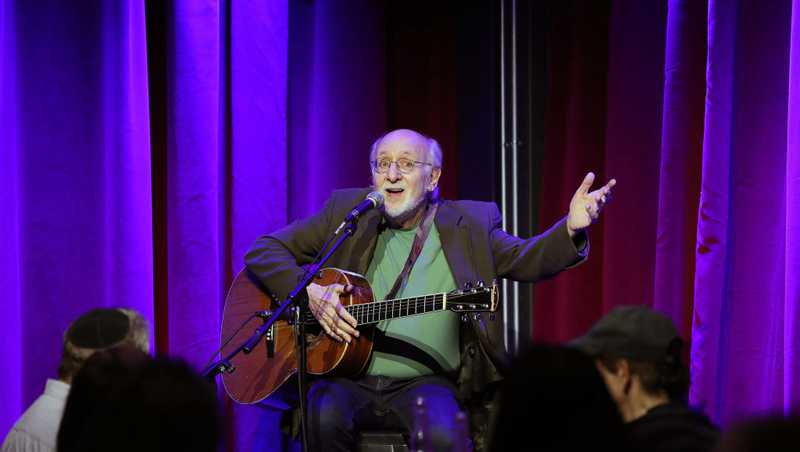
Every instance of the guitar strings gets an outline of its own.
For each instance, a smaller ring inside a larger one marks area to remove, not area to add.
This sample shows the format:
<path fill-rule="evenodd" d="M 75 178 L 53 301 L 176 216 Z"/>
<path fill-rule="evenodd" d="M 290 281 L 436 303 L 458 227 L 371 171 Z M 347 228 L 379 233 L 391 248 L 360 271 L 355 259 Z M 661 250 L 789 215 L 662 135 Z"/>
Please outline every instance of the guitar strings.
<path fill-rule="evenodd" d="M 445 294 L 436 294 L 419 297 L 412 297 L 387 301 L 376 301 L 368 303 L 355 304 L 346 306 L 347 311 L 356 318 L 357 322 L 361 325 L 375 323 L 392 318 L 422 314 L 437 310 Z M 312 313 L 308 312 L 305 319 L 306 323 L 317 323 L 316 319 Z M 391 314 L 382 318 L 382 314 Z M 468 294 L 466 298 L 470 298 L 472 294 Z M 460 298 L 465 297 L 464 294 L 457 297 Z M 399 315 L 395 316 L 396 311 Z"/>
<path fill-rule="evenodd" d="M 371 317 L 378 316 L 383 313 L 406 312 L 408 316 L 434 311 L 439 306 L 443 299 L 443 294 L 437 294 L 420 297 L 412 297 L 388 301 L 380 301 L 350 305 L 345 307 L 357 320 L 359 324 L 365 324 L 374 323 L 383 320 L 387 318 L 370 320 Z M 311 312 L 307 312 L 306 317 L 306 322 L 315 323 L 316 319 Z M 411 314 L 411 310 L 416 311 Z"/>

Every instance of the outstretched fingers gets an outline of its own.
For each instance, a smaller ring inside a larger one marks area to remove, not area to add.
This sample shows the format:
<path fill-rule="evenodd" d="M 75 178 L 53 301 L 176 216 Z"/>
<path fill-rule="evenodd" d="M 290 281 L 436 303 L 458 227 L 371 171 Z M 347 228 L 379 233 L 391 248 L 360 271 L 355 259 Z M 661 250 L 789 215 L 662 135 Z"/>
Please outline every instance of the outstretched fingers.
<path fill-rule="evenodd" d="M 595 174 L 592 172 L 587 173 L 577 191 L 577 193 L 582 195 L 586 195 L 594 182 L 595 178 Z"/>

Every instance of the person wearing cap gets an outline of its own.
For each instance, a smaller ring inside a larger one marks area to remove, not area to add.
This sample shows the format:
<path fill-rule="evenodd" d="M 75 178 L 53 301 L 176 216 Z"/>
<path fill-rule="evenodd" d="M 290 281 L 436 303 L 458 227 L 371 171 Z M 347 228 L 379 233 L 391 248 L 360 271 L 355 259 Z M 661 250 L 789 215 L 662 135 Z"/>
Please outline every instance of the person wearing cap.
<path fill-rule="evenodd" d="M 44 391 L 16 422 L 6 437 L 0 451 L 5 452 L 43 452 L 56 450 L 56 439 L 62 415 L 72 380 L 89 357 L 98 351 L 112 348 L 123 344 L 137 348 L 145 353 L 149 353 L 149 335 L 146 321 L 138 312 L 127 309 L 98 308 L 87 312 L 71 323 L 64 335 L 62 356 L 58 370 L 58 379 L 47 379 Z"/>
<path fill-rule="evenodd" d="M 644 306 L 622 306 L 614 309 L 596 323 L 585 335 L 573 340 L 570 344 L 593 358 L 626 424 L 628 442 L 632 451 L 711 451 L 719 436 L 717 428 L 701 413 L 691 410 L 686 403 L 689 385 L 689 371 L 682 359 L 683 342 L 671 320 L 662 314 Z"/>

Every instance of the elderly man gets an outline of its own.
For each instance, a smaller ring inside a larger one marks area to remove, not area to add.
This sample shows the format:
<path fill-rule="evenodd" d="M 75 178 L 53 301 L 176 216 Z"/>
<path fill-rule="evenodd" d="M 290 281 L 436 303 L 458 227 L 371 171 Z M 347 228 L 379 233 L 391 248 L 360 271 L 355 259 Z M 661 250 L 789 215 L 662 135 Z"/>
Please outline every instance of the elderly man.
<path fill-rule="evenodd" d="M 501 230 L 501 217 L 495 203 L 438 200 L 438 185 L 442 170 L 442 152 L 436 141 L 412 130 L 399 129 L 380 137 L 372 146 L 370 160 L 374 187 L 335 191 L 321 212 L 257 240 L 246 256 L 247 267 L 273 292 L 283 298 L 294 286 L 304 272 L 301 266 L 311 262 L 348 212 L 374 188 L 385 198 L 382 208 L 362 215 L 356 233 L 328 260 L 328 265 L 365 275 L 377 300 L 447 292 L 474 281 L 492 281 L 498 277 L 530 282 L 549 277 L 584 260 L 589 249 L 585 229 L 596 220 L 616 181 L 590 192 L 595 176 L 589 172 L 572 199 L 567 217 L 539 236 L 523 240 Z M 309 445 L 312 450 L 354 450 L 355 434 L 360 428 L 412 427 L 414 402 L 421 397 L 425 402 L 429 445 L 436 450 L 451 450 L 460 438 L 455 438 L 455 419 L 460 399 L 480 392 L 487 384 L 501 380 L 500 372 L 507 361 L 502 338 L 502 322 L 496 314 L 473 317 L 463 325 L 456 314 L 446 311 L 380 322 L 370 362 L 361 376 L 354 379 L 340 378 L 318 379 L 312 383 L 308 397 Z M 307 289 L 310 309 L 328 336 L 349 343 L 360 336 L 356 319 L 343 307 L 338 297 L 352 288 L 311 285 Z"/>
<path fill-rule="evenodd" d="M 56 450 L 56 439 L 62 415 L 72 380 L 89 358 L 99 350 L 106 350 L 124 344 L 149 353 L 149 335 L 146 323 L 140 314 L 132 310 L 99 308 L 83 314 L 70 325 L 64 335 L 62 356 L 58 371 L 58 379 L 48 379 L 43 393 L 23 414 L 8 434 L 2 446 L 2 452 L 43 452 Z"/>

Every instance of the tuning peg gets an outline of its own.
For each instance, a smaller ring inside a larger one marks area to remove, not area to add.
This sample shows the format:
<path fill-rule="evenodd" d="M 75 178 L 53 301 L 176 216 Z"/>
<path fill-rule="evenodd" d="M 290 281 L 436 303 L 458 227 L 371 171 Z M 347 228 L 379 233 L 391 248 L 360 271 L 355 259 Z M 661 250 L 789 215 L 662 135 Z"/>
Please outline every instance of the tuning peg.
<path fill-rule="evenodd" d="M 464 283 L 464 290 L 468 290 L 472 289 L 473 285 L 472 282 L 469 281 Z"/>
<path fill-rule="evenodd" d="M 476 287 L 479 288 L 484 288 L 485 286 L 485 284 L 483 280 L 479 280 L 477 283 Z"/>

